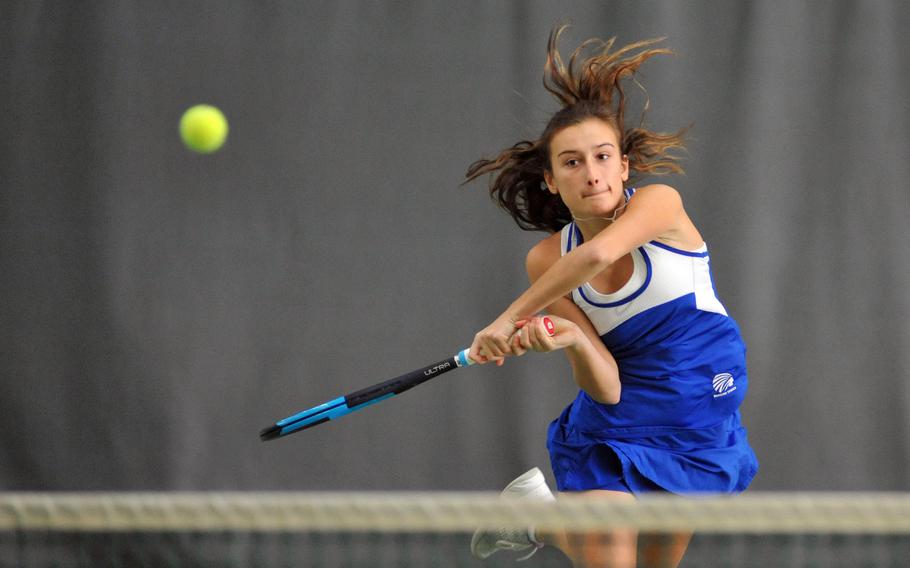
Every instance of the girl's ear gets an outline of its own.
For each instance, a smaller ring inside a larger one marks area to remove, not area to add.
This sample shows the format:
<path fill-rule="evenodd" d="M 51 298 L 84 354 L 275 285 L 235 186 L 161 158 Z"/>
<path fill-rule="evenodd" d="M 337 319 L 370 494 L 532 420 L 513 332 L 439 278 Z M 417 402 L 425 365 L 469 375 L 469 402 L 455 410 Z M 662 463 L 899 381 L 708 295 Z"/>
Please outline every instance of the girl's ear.
<path fill-rule="evenodd" d="M 557 195 L 559 190 L 555 187 L 554 179 L 552 175 L 548 170 L 544 170 L 544 181 L 546 185 L 546 189 L 552 194 Z"/>

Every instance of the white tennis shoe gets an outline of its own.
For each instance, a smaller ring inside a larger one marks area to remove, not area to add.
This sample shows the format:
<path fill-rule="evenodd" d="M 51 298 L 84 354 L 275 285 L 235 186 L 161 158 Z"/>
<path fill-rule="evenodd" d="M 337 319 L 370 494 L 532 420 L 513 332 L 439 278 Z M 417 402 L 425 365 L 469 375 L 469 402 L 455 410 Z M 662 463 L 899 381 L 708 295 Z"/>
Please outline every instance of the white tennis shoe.
<path fill-rule="evenodd" d="M 483 560 L 500 550 L 508 550 L 519 552 L 530 549 L 530 553 L 518 560 L 524 560 L 528 558 L 545 545 L 536 540 L 533 527 L 526 529 L 511 529 L 503 528 L 490 530 L 478 529 L 473 535 L 471 542 L 471 552 L 474 557 Z M 530 499 L 540 501 L 555 501 L 555 497 L 550 490 L 541 471 L 536 466 L 508 484 L 501 494 L 501 498 L 512 499 Z"/>

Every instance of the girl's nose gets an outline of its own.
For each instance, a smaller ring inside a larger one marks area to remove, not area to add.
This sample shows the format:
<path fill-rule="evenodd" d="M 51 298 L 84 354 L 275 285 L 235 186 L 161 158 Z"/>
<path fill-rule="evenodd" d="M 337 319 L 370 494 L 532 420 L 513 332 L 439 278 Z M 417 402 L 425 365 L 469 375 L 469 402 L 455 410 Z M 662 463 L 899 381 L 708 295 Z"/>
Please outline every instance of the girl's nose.
<path fill-rule="evenodd" d="M 586 168 L 587 178 L 587 184 L 591 187 L 597 187 L 599 184 L 599 176 L 600 172 L 597 168 L 590 164 L 588 164 Z"/>

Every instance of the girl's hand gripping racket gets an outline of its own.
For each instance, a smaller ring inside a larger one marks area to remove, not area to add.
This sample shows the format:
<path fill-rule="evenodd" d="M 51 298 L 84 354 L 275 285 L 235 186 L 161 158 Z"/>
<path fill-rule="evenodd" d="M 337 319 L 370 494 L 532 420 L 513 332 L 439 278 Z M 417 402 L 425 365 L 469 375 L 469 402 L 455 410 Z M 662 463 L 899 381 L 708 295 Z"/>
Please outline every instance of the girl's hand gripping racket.
<path fill-rule="evenodd" d="M 266 441 L 285 436 L 338 418 L 401 393 L 449 371 L 476 363 L 468 357 L 468 349 L 464 349 L 454 356 L 397 377 L 335 399 L 288 417 L 260 431 L 261 440 Z M 553 335 L 555 331 L 551 320 L 544 318 L 544 323 L 549 334 Z"/>

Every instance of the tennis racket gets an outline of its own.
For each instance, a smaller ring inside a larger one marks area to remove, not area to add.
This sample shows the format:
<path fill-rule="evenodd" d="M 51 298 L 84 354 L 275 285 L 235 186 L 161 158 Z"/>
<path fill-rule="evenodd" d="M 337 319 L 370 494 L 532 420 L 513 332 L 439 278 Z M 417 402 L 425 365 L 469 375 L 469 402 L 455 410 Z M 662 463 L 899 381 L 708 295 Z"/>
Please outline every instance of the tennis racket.
<path fill-rule="evenodd" d="M 262 441 L 268 441 L 310 428 L 341 417 L 371 405 L 385 400 L 450 371 L 472 365 L 474 361 L 468 357 L 469 349 L 464 349 L 455 355 L 419 369 L 407 373 L 400 376 L 332 400 L 298 413 L 261 430 L 260 437 Z M 550 318 L 544 318 L 543 322 L 549 335 L 554 335 L 555 328 Z"/>

